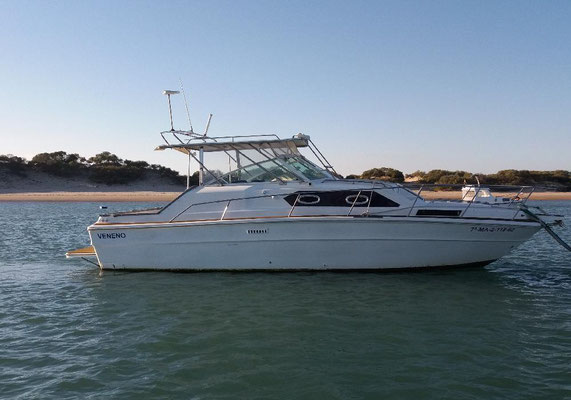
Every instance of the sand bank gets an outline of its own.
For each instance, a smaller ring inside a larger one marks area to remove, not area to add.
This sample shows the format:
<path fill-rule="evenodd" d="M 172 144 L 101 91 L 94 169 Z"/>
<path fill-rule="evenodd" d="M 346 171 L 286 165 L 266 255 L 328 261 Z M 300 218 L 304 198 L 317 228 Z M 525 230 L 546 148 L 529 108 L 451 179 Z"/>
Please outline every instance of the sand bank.
<path fill-rule="evenodd" d="M 181 193 L 175 192 L 157 192 L 145 191 L 123 192 L 65 192 L 60 192 L 23 193 L 0 193 L 0 201 L 61 202 L 169 202 Z"/>
<path fill-rule="evenodd" d="M 53 192 L 31 193 L 0 193 L 0 201 L 36 201 L 59 202 L 167 202 L 171 201 L 181 193 L 175 192 L 132 191 L 134 192 Z M 571 200 L 571 192 L 537 192 L 532 194 L 531 200 Z M 448 192 L 433 192 L 423 191 L 422 196 L 427 199 L 436 199 L 459 200 L 462 194 L 458 191 Z M 503 193 L 499 196 L 506 197 L 510 197 L 516 194 Z"/>

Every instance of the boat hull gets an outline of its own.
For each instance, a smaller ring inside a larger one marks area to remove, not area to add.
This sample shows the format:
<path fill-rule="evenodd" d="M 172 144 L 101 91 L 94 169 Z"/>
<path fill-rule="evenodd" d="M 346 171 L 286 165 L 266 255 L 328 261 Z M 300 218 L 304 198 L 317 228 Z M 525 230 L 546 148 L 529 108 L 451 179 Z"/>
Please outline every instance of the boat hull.
<path fill-rule="evenodd" d="M 389 270 L 451 266 L 488 263 L 501 257 L 529 238 L 540 229 L 538 223 L 507 221 L 473 221 L 446 219 L 352 218 L 314 218 L 299 218 L 152 224 L 92 225 L 89 231 L 101 269 L 166 270 L 366 270 L 385 269 Z"/>

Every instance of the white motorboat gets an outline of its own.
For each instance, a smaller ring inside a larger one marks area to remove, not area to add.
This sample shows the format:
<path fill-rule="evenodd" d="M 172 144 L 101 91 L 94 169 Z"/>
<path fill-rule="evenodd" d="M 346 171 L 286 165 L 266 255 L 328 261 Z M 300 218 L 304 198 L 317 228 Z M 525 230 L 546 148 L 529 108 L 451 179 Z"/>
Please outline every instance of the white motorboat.
<path fill-rule="evenodd" d="M 199 169 L 199 185 L 189 188 L 163 208 L 101 215 L 88 229 L 92 247 L 67 254 L 83 257 L 94 254 L 101 269 L 152 270 L 391 270 L 419 268 L 485 265 L 505 255 L 530 238 L 544 226 L 561 222 L 563 217 L 528 211 L 525 203 L 531 191 L 520 201 L 487 202 L 475 192 L 471 198 L 457 201 L 426 201 L 422 196 L 400 185 L 389 182 L 341 179 L 327 160 L 307 135 L 299 134 L 284 140 L 274 135 L 214 137 L 172 129 L 161 134 L 166 144 L 156 148 L 178 150 L 197 162 Z M 207 168 L 205 157 L 215 153 L 223 154 L 235 168 L 225 174 L 217 173 Z"/>
<path fill-rule="evenodd" d="M 504 203 L 508 202 L 521 201 L 520 194 L 521 196 L 521 191 L 515 196 L 511 198 L 505 197 L 501 197 L 493 195 L 489 187 L 483 187 L 479 185 L 465 185 L 461 188 L 462 200 L 465 201 L 476 201 L 491 204 Z"/>

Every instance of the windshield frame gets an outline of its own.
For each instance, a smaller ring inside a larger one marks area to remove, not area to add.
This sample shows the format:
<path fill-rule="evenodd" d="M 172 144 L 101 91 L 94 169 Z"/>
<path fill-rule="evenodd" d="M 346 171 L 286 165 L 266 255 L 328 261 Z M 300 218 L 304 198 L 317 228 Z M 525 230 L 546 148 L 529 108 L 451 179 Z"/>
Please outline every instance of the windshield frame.
<path fill-rule="evenodd" d="M 295 155 L 291 154 L 281 154 L 281 155 L 259 162 L 253 162 L 235 169 L 218 177 L 229 184 L 236 183 L 247 183 L 276 182 L 285 183 L 293 181 L 307 182 L 324 179 L 334 179 L 334 177 L 327 171 L 319 167 L 300 154 Z M 296 162 L 311 172 L 311 176 L 298 168 L 290 161 Z M 212 175 L 205 185 L 217 184 L 217 180 Z M 247 179 L 236 179 L 235 175 L 250 175 Z M 256 179 L 265 175 L 267 178 Z M 269 175 L 274 175 L 271 179 Z"/>

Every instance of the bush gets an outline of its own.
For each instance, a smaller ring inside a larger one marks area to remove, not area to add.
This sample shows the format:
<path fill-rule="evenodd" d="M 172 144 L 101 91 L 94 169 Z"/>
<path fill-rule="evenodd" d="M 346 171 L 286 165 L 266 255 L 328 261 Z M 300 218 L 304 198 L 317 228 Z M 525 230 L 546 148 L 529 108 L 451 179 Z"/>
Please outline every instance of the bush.
<path fill-rule="evenodd" d="M 501 170 L 494 174 L 486 175 L 485 178 L 485 183 L 491 184 L 510 185 L 536 185 L 551 186 L 555 188 L 556 190 L 567 191 L 571 190 L 571 172 L 562 170 L 550 171 L 539 171 L 517 170 L 510 169 L 512 170 Z"/>
<path fill-rule="evenodd" d="M 422 179 L 426 176 L 426 172 L 418 170 L 410 174 L 406 174 L 405 177 L 406 178 L 417 178 L 417 176 L 420 180 Z"/>
<path fill-rule="evenodd" d="M 364 179 L 382 180 L 392 182 L 400 183 L 404 182 L 404 174 L 400 171 L 392 168 L 384 167 L 379 168 L 375 168 L 365 171 L 361 174 L 361 178 Z"/>
<path fill-rule="evenodd" d="M 98 154 L 88 159 L 89 163 L 97 165 L 105 164 L 106 165 L 119 165 L 123 164 L 123 160 L 122 160 L 115 155 L 107 151 Z"/>
<path fill-rule="evenodd" d="M 9 154 L 7 155 L 0 155 L 0 168 L 5 168 L 10 172 L 20 176 L 26 176 L 26 172 L 27 164 L 25 159 L 14 155 Z"/>
<path fill-rule="evenodd" d="M 96 165 L 90 168 L 90 174 L 89 179 L 95 182 L 111 185 L 116 184 L 126 184 L 140 178 L 144 174 L 145 170 L 123 165 Z"/>
<path fill-rule="evenodd" d="M 86 168 L 85 164 L 86 160 L 78 154 L 69 154 L 63 151 L 57 151 L 59 152 L 45 153 L 40 153 L 33 157 L 30 163 L 32 167 L 40 171 L 60 176 L 70 176 L 79 174 L 81 170 Z"/>
<path fill-rule="evenodd" d="M 432 184 L 455 184 L 474 183 L 474 179 L 473 174 L 465 171 L 454 171 L 442 170 L 438 169 L 436 170 L 432 170 L 426 173 L 422 173 L 421 177 L 419 182 L 423 183 Z"/>
<path fill-rule="evenodd" d="M 158 173 L 160 177 L 166 178 L 177 183 L 183 183 L 183 180 L 177 171 L 156 164 L 150 165 L 145 161 L 141 161 L 123 160 L 116 155 L 106 151 L 89 158 L 88 162 L 92 164 L 89 169 L 90 172 L 89 179 L 95 182 L 111 185 L 116 184 L 127 184 L 143 177 L 147 171 L 153 171 Z"/>

